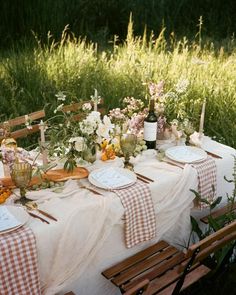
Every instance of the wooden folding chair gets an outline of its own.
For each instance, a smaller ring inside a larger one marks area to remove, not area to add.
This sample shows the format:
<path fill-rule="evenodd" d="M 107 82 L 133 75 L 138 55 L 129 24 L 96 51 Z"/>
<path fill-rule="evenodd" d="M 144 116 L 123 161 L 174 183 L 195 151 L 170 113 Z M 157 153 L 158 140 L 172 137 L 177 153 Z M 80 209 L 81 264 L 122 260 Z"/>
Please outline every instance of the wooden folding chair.
<path fill-rule="evenodd" d="M 0 129 L 10 129 L 10 131 L 11 137 L 16 139 L 19 138 L 25 137 L 30 134 L 32 134 L 39 131 L 40 126 L 39 123 L 35 123 L 34 121 L 38 120 L 44 117 L 45 117 L 45 112 L 44 110 L 40 110 L 26 115 L 14 118 L 4 122 L 5 123 L 0 123 Z M 25 128 L 20 128 L 14 131 L 13 129 L 22 125 L 25 125 L 27 120 L 30 120 L 32 123 L 30 128 L 24 127 Z M 0 141 L 4 138 L 4 134 L 0 136 Z"/>
<path fill-rule="evenodd" d="M 126 295 L 142 294 L 149 295 L 155 294 L 164 295 L 176 295 L 203 277 L 214 269 L 215 265 L 205 264 L 207 258 L 213 253 L 233 241 L 235 247 L 236 233 L 236 220 L 218 231 L 205 238 L 197 243 L 190 246 L 186 253 L 180 251 L 166 242 L 161 241 L 150 247 L 132 256 L 101 273 L 115 285 L 120 288 L 120 291 Z"/>
<path fill-rule="evenodd" d="M 72 120 L 75 121 L 81 121 L 79 120 L 83 119 L 83 115 L 79 112 L 82 108 L 82 106 L 86 103 L 91 103 L 91 104 L 93 108 L 93 102 L 91 101 L 81 101 L 77 103 L 71 103 L 73 104 L 63 106 L 61 110 L 66 113 L 69 112 L 73 113 L 72 114 Z M 102 98 L 99 104 L 98 103 L 97 110 L 102 114 L 106 113 L 105 112 L 104 104 L 104 100 Z"/>
<path fill-rule="evenodd" d="M 232 204 L 228 203 L 230 204 L 228 204 L 206 216 L 205 216 L 200 219 L 203 223 L 208 224 L 209 218 L 210 216 L 214 219 L 216 220 L 225 215 L 230 214 L 234 214 L 236 217 L 236 203 Z"/>

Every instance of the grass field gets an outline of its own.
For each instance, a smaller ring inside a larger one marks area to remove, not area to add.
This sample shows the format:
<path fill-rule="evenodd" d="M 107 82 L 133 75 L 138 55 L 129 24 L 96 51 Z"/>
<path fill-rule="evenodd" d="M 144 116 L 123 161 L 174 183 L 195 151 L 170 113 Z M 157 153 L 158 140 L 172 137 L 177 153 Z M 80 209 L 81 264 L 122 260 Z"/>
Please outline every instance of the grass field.
<path fill-rule="evenodd" d="M 179 79 L 186 79 L 190 81 L 188 92 L 179 100 L 166 107 L 173 118 L 180 106 L 198 129 L 199 117 L 203 100 L 207 99 L 205 126 L 205 133 L 228 145 L 236 147 L 236 58 L 235 39 L 228 39 L 222 44 L 214 44 L 201 39 L 201 29 L 196 40 L 191 42 L 185 38 L 179 41 L 172 35 L 167 41 L 161 33 L 157 39 L 152 36 L 133 37 L 132 22 L 130 22 L 126 41 L 118 45 L 116 38 L 108 44 L 105 50 L 100 48 L 98 44 L 89 42 L 83 39 L 77 39 L 65 28 L 62 34 L 60 42 L 55 42 L 52 37 L 48 34 L 48 42 L 43 44 L 36 37 L 36 44 L 34 48 L 28 47 L 26 43 L 20 46 L 0 52 L 1 63 L 0 68 L 0 107 L 1 121 L 7 118 L 31 112 L 45 107 L 48 118 L 52 115 L 56 102 L 55 94 L 63 90 L 69 100 L 82 100 L 89 99 L 95 88 L 104 99 L 107 108 L 118 106 L 123 98 L 127 96 L 144 99 L 148 89 L 143 83 L 165 80 L 165 91 L 171 91 Z"/>

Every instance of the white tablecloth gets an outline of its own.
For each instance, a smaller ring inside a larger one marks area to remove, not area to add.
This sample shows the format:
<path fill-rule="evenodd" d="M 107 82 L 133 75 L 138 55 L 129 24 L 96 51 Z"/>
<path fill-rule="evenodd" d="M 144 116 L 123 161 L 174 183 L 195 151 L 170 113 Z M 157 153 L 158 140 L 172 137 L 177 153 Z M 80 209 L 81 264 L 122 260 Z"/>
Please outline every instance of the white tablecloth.
<path fill-rule="evenodd" d="M 110 192 L 102 191 L 103 196 L 96 195 L 86 190 L 78 188 L 78 183 L 71 180 L 67 182 L 62 193 L 54 193 L 47 190 L 36 192 L 29 192 L 28 197 L 47 199 L 40 204 L 41 208 L 58 218 L 58 222 L 52 222 L 48 225 L 35 219 L 30 219 L 29 225 L 34 232 L 36 237 L 39 257 L 39 266 L 42 285 L 46 294 L 64 293 L 71 290 L 80 295 L 105 295 L 120 294 L 118 290 L 100 274 L 104 269 L 152 244 L 161 239 L 165 239 L 175 245 L 187 245 L 190 229 L 190 214 L 193 204 L 194 195 L 189 189 L 197 189 L 198 184 L 196 171 L 189 165 L 182 169 L 160 161 L 151 153 L 141 156 L 135 160 L 135 170 L 155 180 L 150 186 L 156 214 L 157 229 L 156 238 L 151 241 L 143 243 L 130 249 L 125 248 L 123 222 L 122 218 L 124 210 L 118 197 Z M 216 159 L 217 169 L 217 195 L 226 196 L 226 192 L 231 193 L 233 188 L 232 184 L 226 182 L 223 177 L 232 177 L 233 161 L 232 153 L 235 155 L 235 150 L 226 146 L 211 141 L 211 145 L 224 159 Z M 197 216 L 204 213 L 193 209 L 193 213 Z"/>

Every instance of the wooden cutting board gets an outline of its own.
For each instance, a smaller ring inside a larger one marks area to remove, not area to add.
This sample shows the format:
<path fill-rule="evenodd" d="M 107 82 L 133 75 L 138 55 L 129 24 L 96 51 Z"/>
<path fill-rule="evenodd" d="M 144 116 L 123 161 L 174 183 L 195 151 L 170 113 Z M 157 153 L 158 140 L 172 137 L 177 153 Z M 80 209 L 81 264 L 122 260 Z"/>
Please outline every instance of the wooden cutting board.
<path fill-rule="evenodd" d="M 85 168 L 81 167 L 77 167 L 75 168 L 74 168 L 73 172 L 68 172 L 63 169 L 60 169 L 50 170 L 42 176 L 42 178 L 36 176 L 32 178 L 32 179 L 29 186 L 36 184 L 42 183 L 42 179 L 45 179 L 56 182 L 65 181 L 69 179 L 80 179 L 88 177 L 89 171 Z M 14 188 L 15 186 L 11 178 L 12 177 L 7 177 L 3 178 L 0 178 L 0 184 L 5 187 Z"/>
<path fill-rule="evenodd" d="M 53 181 L 64 181 L 70 179 L 80 179 L 88 177 L 89 172 L 88 171 L 86 168 L 81 167 L 77 167 L 71 172 L 67 172 L 66 170 L 62 169 L 49 170 L 45 175 L 45 179 L 46 178 Z"/>

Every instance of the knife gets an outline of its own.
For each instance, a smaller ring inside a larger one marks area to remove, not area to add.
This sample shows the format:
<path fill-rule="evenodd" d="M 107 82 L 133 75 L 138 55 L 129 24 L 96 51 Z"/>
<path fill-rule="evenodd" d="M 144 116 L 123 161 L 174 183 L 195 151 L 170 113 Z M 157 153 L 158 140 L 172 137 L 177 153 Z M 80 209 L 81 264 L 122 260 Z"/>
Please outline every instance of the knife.
<path fill-rule="evenodd" d="M 92 192 L 97 195 L 101 195 L 102 197 L 102 193 L 99 192 L 89 187 L 85 186 L 80 186 L 81 189 L 86 189 Z"/>
<path fill-rule="evenodd" d="M 40 209 L 38 209 L 38 205 L 36 203 L 28 202 L 30 203 L 26 203 L 26 206 L 28 210 L 33 210 L 37 211 L 48 218 L 53 220 L 56 221 L 57 221 L 57 219 L 48 213 Z"/>
<path fill-rule="evenodd" d="M 138 177 L 141 178 L 145 179 L 145 180 L 150 182 L 154 182 L 154 180 L 147 177 L 143 175 L 136 172 L 135 172 Z"/>
<path fill-rule="evenodd" d="M 48 223 L 46 224 L 50 224 L 50 222 L 33 213 L 28 211 L 27 209 L 28 214 L 34 218 L 36 218 L 42 221 L 43 222 Z"/>
<path fill-rule="evenodd" d="M 150 182 L 141 177 L 137 175 L 137 179 L 145 183 L 149 184 Z"/>
<path fill-rule="evenodd" d="M 47 217 L 50 219 L 51 219 L 55 221 L 57 221 L 57 219 L 48 213 L 40 209 L 36 209 L 38 212 Z"/>
<path fill-rule="evenodd" d="M 206 151 L 207 154 L 215 158 L 222 159 L 222 157 L 218 155 L 208 151 Z"/>

